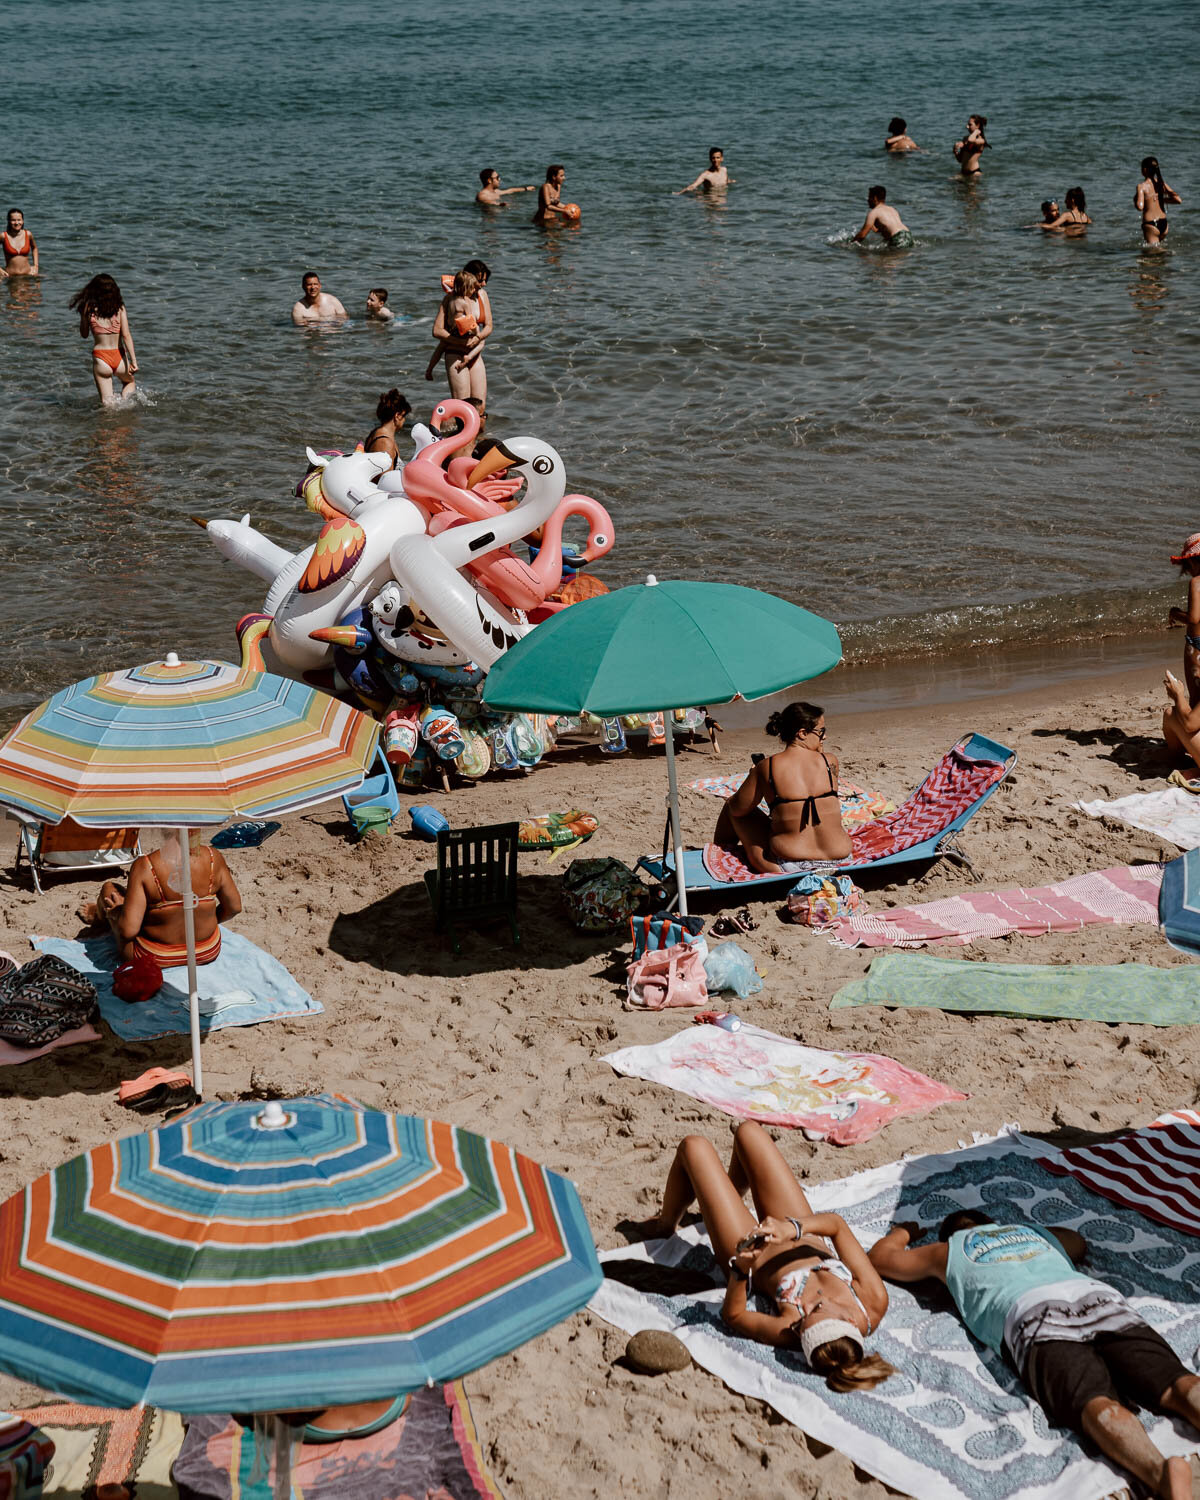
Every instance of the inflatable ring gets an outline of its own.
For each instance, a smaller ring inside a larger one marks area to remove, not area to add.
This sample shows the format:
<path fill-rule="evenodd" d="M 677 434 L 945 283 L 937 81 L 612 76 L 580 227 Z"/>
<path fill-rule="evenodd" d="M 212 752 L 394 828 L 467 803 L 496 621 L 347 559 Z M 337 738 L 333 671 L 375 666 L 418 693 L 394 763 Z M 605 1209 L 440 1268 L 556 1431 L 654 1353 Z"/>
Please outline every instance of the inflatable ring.
<path fill-rule="evenodd" d="M 540 815 L 521 821 L 518 834 L 518 848 L 525 851 L 564 848 L 588 840 L 598 828 L 598 819 L 589 812 L 577 810 L 563 812 Z"/>

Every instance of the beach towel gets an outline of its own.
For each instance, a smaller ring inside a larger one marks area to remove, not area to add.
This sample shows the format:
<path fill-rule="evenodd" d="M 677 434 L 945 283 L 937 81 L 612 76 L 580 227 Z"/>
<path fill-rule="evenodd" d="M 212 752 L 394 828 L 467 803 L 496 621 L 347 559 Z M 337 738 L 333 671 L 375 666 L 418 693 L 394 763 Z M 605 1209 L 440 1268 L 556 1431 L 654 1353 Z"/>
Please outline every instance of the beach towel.
<path fill-rule="evenodd" d="M 18 1065 L 67 1047 L 99 1041 L 102 1035 L 90 1023 L 70 1030 L 44 1046 L 27 1048 L 0 1040 L 0 1066 Z"/>
<path fill-rule="evenodd" d="M 1086 1452 L 1073 1433 L 1051 1427 L 1001 1358 L 972 1341 L 940 1288 L 889 1286 L 890 1311 L 867 1343 L 900 1371 L 870 1392 L 836 1394 L 808 1369 L 801 1355 L 732 1337 L 719 1318 L 725 1279 L 718 1279 L 703 1225 L 686 1228 L 670 1239 L 601 1253 L 606 1279 L 588 1306 L 627 1333 L 653 1327 L 676 1333 L 699 1363 L 738 1393 L 762 1399 L 817 1440 L 832 1445 L 890 1486 L 921 1500 L 1096 1500 L 1126 1487 L 1127 1477 Z M 1129 1297 L 1138 1312 L 1195 1368 L 1200 1322 L 1194 1287 L 1200 1275 L 1200 1243 L 1096 1196 L 1078 1181 L 1045 1170 L 1053 1148 L 1011 1134 L 961 1151 L 899 1162 L 838 1181 L 804 1186 L 815 1211 L 839 1212 L 867 1249 L 898 1218 L 934 1228 L 953 1207 L 985 1207 L 992 1216 L 1080 1228 L 1089 1243 L 1089 1271 Z M 715 1273 L 712 1293 L 677 1295 L 639 1290 L 611 1278 L 616 1273 L 646 1271 L 648 1264 Z M 1167 1419 L 1143 1413 L 1153 1440 L 1168 1457 L 1197 1450 L 1200 1434 L 1178 1433 Z"/>
<path fill-rule="evenodd" d="M 219 958 L 197 970 L 201 1032 L 323 1012 L 323 1006 L 302 989 L 279 961 L 236 932 L 225 929 Z M 91 979 L 97 989 L 102 1016 L 121 1040 L 144 1040 L 164 1035 L 189 1032 L 187 968 L 165 970 L 163 988 L 149 1001 L 130 1005 L 113 994 L 112 980 L 118 961 L 115 943 L 110 933 L 79 940 L 31 936 L 35 948 L 58 955 Z"/>
<path fill-rule="evenodd" d="M 925 1113 L 942 1103 L 969 1097 L 905 1067 L 889 1057 L 867 1053 L 839 1053 L 810 1048 L 775 1033 L 745 1024 L 735 1033 L 710 1025 L 693 1025 L 658 1043 L 622 1049 L 602 1058 L 619 1073 L 663 1084 L 739 1118 L 802 1129 L 808 1137 L 844 1146 L 868 1139 L 896 1117 Z"/>
<path fill-rule="evenodd" d="M 846 828 L 868 822 L 895 810 L 895 803 L 839 776 L 838 787 L 841 819 Z M 740 787 L 747 773 L 742 772 L 699 778 L 687 783 L 689 789 L 726 801 Z M 767 811 L 765 803 L 759 803 L 763 810 Z"/>
<path fill-rule="evenodd" d="M 71 1403 L 56 1403 L 27 1409 L 18 1413 L 53 1441 L 55 1449 L 44 1488 L 46 1499 L 75 1500 L 92 1486 L 104 1484 L 136 1486 L 137 1500 L 175 1500 L 176 1494 L 169 1472 L 183 1440 L 183 1426 L 178 1415 L 151 1407 L 135 1407 L 127 1410 L 90 1407 Z"/>
<path fill-rule="evenodd" d="M 1190 1108 L 1164 1113 L 1146 1127 L 1123 1133 L 1117 1139 L 1064 1151 L 1051 1168 L 1071 1175 L 1091 1190 L 1134 1211 L 1193 1236 L 1200 1236 L 1200 1113 Z"/>
<path fill-rule="evenodd" d="M 1098 800 L 1073 802 L 1072 806 L 1094 818 L 1111 818 L 1160 836 L 1184 851 L 1200 847 L 1200 797 L 1182 788 L 1169 787 L 1159 791 L 1133 793 L 1111 801 Z"/>
<path fill-rule="evenodd" d="M 830 1008 L 860 1005 L 935 1008 L 948 1011 L 1158 1025 L 1200 1024 L 1200 983 L 1190 965 L 1164 969 L 1135 963 L 1101 966 L 999 964 L 935 958 L 921 954 L 883 953 L 873 960 L 866 978 L 844 985 L 831 999 Z"/>
<path fill-rule="evenodd" d="M 1179 858 L 1170 862 L 1164 867 L 1159 903 L 1159 918 L 1166 941 L 1179 951 L 1200 955 L 1200 850 L 1189 850 Z"/>
<path fill-rule="evenodd" d="M 968 892 L 939 900 L 877 913 L 860 911 L 838 920 L 833 926 L 832 941 L 839 947 L 889 947 L 914 948 L 928 944 L 963 945 L 979 939 L 1015 933 L 1039 935 L 1055 931 L 1073 931 L 1090 924 L 1157 923 L 1159 893 L 1164 867 L 1154 864 L 1120 867 L 1071 877 L 1061 883 L 1035 888 L 1014 888 L 994 893 Z"/>
<path fill-rule="evenodd" d="M 54 1453 L 53 1440 L 18 1414 L 0 1411 L 0 1500 L 39 1500 L 45 1492 L 43 1487 L 46 1472 Z"/>
<path fill-rule="evenodd" d="M 351 1440 L 303 1443 L 293 1460 L 291 1493 L 295 1500 L 426 1500 L 498 1500 L 502 1493 L 484 1463 L 481 1448 L 462 1381 L 415 1391 L 404 1414 L 376 1433 Z M 181 1500 L 273 1500 L 272 1476 L 251 1481 L 255 1446 L 253 1428 L 228 1414 L 189 1417 L 187 1435 L 173 1472 Z"/>

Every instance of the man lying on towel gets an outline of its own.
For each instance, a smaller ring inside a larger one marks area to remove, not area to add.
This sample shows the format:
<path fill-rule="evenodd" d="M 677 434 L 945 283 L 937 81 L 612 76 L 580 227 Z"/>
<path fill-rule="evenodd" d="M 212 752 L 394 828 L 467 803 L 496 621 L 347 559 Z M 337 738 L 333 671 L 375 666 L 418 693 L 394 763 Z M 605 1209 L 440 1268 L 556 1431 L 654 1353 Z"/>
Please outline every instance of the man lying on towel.
<path fill-rule="evenodd" d="M 107 923 L 112 930 L 123 964 L 148 956 L 161 968 L 180 967 L 187 961 L 180 859 L 180 838 L 168 837 L 163 847 L 137 859 L 130 868 L 127 888 L 108 880 L 102 887 L 97 900 L 79 907 L 79 919 L 90 924 Z M 202 843 L 199 832 L 192 832 L 189 839 L 192 889 L 195 897 L 194 918 L 197 963 L 211 963 L 220 953 L 221 939 L 220 923 L 237 915 L 243 910 L 240 895 L 222 853 Z"/>
<path fill-rule="evenodd" d="M 1200 1377 L 1189 1372 L 1166 1341 L 1136 1314 L 1118 1291 L 1076 1269 L 1088 1247 L 1077 1231 L 1020 1223 L 996 1224 L 979 1211 L 958 1211 L 942 1222 L 937 1242 L 915 1248 L 909 1242 L 922 1234 L 917 1225 L 899 1223 L 870 1250 L 869 1259 L 882 1277 L 903 1284 L 933 1278 L 945 1283 L 970 1334 L 1007 1359 L 1055 1426 L 1069 1427 L 1089 1438 L 1111 1461 L 1134 1474 L 1153 1494 L 1175 1500 L 1191 1500 L 1190 1465 L 1185 1457 L 1163 1458 L 1126 1402 L 1172 1413 L 1200 1430 Z"/>

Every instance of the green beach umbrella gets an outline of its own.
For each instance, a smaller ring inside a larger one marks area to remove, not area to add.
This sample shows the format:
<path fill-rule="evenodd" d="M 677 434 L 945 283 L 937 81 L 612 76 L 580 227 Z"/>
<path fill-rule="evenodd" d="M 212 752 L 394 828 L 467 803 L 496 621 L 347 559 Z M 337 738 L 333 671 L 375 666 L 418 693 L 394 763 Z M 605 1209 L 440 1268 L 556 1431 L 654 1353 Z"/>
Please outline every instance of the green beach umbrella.
<path fill-rule="evenodd" d="M 771 594 L 736 585 L 691 581 L 660 582 L 651 574 L 644 585 L 632 585 L 570 606 L 540 624 L 506 653 L 488 674 L 483 699 L 487 707 L 504 711 L 574 714 L 586 712 L 602 717 L 663 711 L 666 727 L 672 727 L 670 710 L 764 697 L 824 673 L 841 660 L 841 642 L 834 624 Z M 681 912 L 687 913 L 672 732 L 666 738 L 670 814 Z"/>

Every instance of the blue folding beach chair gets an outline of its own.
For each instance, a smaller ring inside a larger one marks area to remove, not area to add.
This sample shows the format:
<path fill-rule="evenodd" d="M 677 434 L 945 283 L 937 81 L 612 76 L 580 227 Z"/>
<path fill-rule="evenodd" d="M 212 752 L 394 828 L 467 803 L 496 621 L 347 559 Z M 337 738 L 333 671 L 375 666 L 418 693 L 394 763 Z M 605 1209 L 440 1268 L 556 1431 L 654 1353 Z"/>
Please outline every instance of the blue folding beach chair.
<path fill-rule="evenodd" d="M 956 742 L 949 752 L 965 759 L 1001 763 L 1004 772 L 971 803 L 923 840 L 899 851 L 873 859 L 859 860 L 852 859 L 829 870 L 838 873 L 853 873 L 946 858 L 963 867 L 978 879 L 973 864 L 956 842 L 956 836 L 1008 776 L 1017 760 L 1015 751 L 981 735 L 973 733 Z M 687 892 L 723 892 L 740 899 L 741 893 L 794 885 L 799 877 L 796 872 L 758 875 L 752 879 L 727 882 L 718 880 L 707 870 L 701 849 L 684 850 L 684 873 Z M 637 864 L 673 894 L 676 890 L 674 856 L 668 848 L 660 858 L 642 857 Z M 945 756 L 899 809 L 888 818 L 898 820 L 945 760 Z"/>

